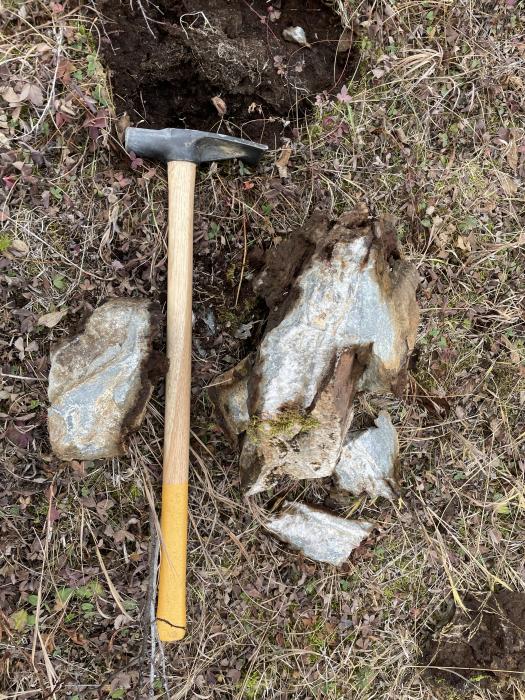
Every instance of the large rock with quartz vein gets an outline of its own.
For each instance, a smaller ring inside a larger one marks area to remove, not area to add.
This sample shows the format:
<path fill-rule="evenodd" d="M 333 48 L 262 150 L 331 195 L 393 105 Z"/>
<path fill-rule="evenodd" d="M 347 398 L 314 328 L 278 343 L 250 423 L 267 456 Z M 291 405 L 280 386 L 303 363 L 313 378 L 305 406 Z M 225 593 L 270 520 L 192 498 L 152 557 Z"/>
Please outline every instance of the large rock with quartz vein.
<path fill-rule="evenodd" d="M 337 566 L 341 565 L 371 532 L 373 524 L 366 521 L 347 520 L 320 509 L 299 503 L 285 503 L 285 507 L 278 515 L 271 518 L 267 524 L 267 528 L 280 539 L 303 552 L 308 557 L 316 561 L 329 563 Z"/>
<path fill-rule="evenodd" d="M 124 453 L 124 435 L 140 426 L 156 375 L 163 372 L 162 361 L 152 349 L 152 339 L 158 327 L 157 311 L 148 300 L 134 299 L 115 299 L 109 301 L 94 311 L 88 320 L 83 331 L 62 343 L 51 352 L 48 395 L 50 403 L 48 414 L 49 436 L 53 452 L 62 459 L 95 459 L 115 456 Z"/>
<path fill-rule="evenodd" d="M 297 479 L 331 476 L 338 461 L 352 417 L 352 400 L 357 390 L 388 392 L 398 390 L 414 343 L 419 316 L 415 295 L 419 275 L 411 264 L 401 259 L 392 228 L 384 221 L 370 223 L 366 208 L 362 207 L 330 223 L 316 216 L 301 230 L 267 254 L 264 271 L 255 281 L 255 288 L 265 300 L 270 311 L 266 331 L 257 353 L 219 379 L 212 393 L 219 418 L 229 436 L 241 449 L 241 479 L 248 493 L 253 494 L 268 488 L 284 473 Z"/>

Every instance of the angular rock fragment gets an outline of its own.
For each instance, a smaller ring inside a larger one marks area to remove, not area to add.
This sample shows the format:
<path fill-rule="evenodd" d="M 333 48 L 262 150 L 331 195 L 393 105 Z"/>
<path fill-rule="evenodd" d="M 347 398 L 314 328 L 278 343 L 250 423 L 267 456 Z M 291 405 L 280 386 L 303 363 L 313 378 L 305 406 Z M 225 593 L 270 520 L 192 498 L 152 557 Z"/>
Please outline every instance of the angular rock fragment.
<path fill-rule="evenodd" d="M 52 350 L 48 392 L 50 404 L 48 411 L 48 426 L 51 445 L 54 453 L 63 460 L 107 458 L 124 453 L 124 435 L 138 428 L 141 422 L 156 379 L 164 372 L 164 357 L 152 350 L 152 340 L 158 328 L 158 310 L 148 300 L 132 299 L 115 299 L 109 301 L 94 311 L 88 320 L 83 331 L 68 339 Z"/>
<path fill-rule="evenodd" d="M 334 475 L 339 488 L 350 492 L 357 496 L 365 492 L 372 497 L 381 496 L 391 500 L 394 496 L 392 485 L 395 481 L 395 468 L 399 450 L 397 435 L 396 431 L 387 412 L 382 411 L 375 421 L 375 426 L 363 431 L 355 432 L 349 432 L 344 442 L 340 457 L 335 468 Z"/>
<path fill-rule="evenodd" d="M 415 268 L 400 257 L 393 233 L 387 222 L 369 223 L 367 208 L 361 207 L 330 223 L 316 216 L 302 229 L 268 254 L 264 271 L 255 281 L 254 287 L 264 298 L 269 309 L 266 331 L 257 353 L 250 362 L 220 378 L 212 394 L 219 416 L 231 437 L 238 436 L 242 482 L 249 495 L 270 487 L 282 473 L 297 478 L 319 478 L 333 474 L 352 418 L 352 400 L 357 390 L 396 391 L 404 376 L 408 359 L 414 344 L 419 315 L 415 297 L 418 278 Z"/>
<path fill-rule="evenodd" d="M 374 524 L 364 521 L 347 520 L 324 511 L 301 503 L 285 503 L 285 507 L 281 513 L 269 521 L 267 528 L 280 539 L 303 552 L 308 557 L 319 562 L 324 562 L 338 566 L 345 562 L 352 552 L 371 532 Z"/>

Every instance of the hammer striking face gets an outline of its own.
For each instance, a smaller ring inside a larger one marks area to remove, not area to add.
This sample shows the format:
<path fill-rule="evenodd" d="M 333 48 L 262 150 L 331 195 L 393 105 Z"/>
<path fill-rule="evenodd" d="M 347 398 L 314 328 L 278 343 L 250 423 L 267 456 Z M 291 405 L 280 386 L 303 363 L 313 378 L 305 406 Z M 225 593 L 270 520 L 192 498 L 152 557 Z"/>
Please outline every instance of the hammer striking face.
<path fill-rule="evenodd" d="M 170 128 L 156 130 L 130 127 L 126 130 L 125 143 L 126 151 L 131 151 L 138 156 L 167 162 L 174 161 L 187 161 L 197 164 L 208 162 L 238 158 L 254 166 L 268 147 L 265 145 L 238 138 L 220 134 L 195 130 Z"/>
<path fill-rule="evenodd" d="M 193 197 L 197 165 L 211 161 L 238 158 L 255 165 L 268 146 L 229 136 L 192 130 L 172 129 L 154 130 L 129 127 L 126 131 L 126 149 L 138 156 L 167 162 L 168 186 L 168 205 L 167 341 L 165 346 L 170 366 L 166 379 L 162 504 L 161 525 L 161 557 L 157 606 L 157 622 L 159 637 L 162 641 L 182 640 L 186 631 L 186 554 L 187 530 L 189 438 L 190 428 L 192 287 Z"/>

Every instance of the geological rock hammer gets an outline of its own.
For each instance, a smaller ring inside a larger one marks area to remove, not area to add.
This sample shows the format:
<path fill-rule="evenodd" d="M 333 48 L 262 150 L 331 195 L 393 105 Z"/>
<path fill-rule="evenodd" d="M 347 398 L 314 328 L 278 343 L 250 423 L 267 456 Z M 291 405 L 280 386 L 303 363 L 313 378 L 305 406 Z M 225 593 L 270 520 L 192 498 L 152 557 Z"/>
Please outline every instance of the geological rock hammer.
<path fill-rule="evenodd" d="M 193 226 L 194 190 L 197 165 L 207 162 L 237 158 L 255 166 L 268 146 L 229 136 L 192 130 L 170 128 L 159 130 L 127 128 L 125 138 L 125 149 L 137 156 L 167 162 L 168 182 L 168 255 L 167 300 L 167 353 L 169 368 L 166 379 L 162 501 L 161 512 L 161 554 L 157 608 L 157 627 L 161 641 L 175 641 L 183 638 L 186 630 L 186 564 L 188 509 L 188 475 L 190 420 Z"/>

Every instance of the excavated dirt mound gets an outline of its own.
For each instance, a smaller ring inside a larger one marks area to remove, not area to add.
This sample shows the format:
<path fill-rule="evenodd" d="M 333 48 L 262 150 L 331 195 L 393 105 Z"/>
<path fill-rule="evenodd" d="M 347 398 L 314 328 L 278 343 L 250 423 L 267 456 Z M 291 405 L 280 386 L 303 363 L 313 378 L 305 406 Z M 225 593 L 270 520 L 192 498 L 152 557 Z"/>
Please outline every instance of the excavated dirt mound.
<path fill-rule="evenodd" d="M 505 591 L 492 595 L 487 599 L 483 594 L 469 595 L 462 598 L 467 611 L 457 610 L 451 624 L 445 628 L 437 640 L 429 644 L 425 654 L 425 661 L 429 666 L 429 674 L 437 679 L 444 680 L 454 686 L 464 686 L 470 679 L 486 686 L 494 678 L 506 672 L 525 672 L 525 593 Z"/>
<path fill-rule="evenodd" d="M 303 112 L 312 97 L 324 91 L 331 92 L 339 90 L 351 73 L 351 34 L 343 29 L 339 17 L 320 0 L 275 0 L 273 5 L 262 0 L 158 0 L 154 3 L 125 0 L 98 0 L 97 8 L 106 18 L 101 46 L 104 59 L 110 71 L 118 105 L 127 110 L 134 124 L 143 119 L 151 127 L 185 127 L 211 130 L 219 125 L 222 116 L 228 124 L 222 124 L 222 130 L 229 129 L 235 135 L 245 135 L 274 145 L 280 134 L 286 133 L 285 121 L 290 120 L 289 133 L 297 113 Z M 304 46 L 285 40 L 281 33 L 291 26 L 304 29 L 308 45 Z"/>

